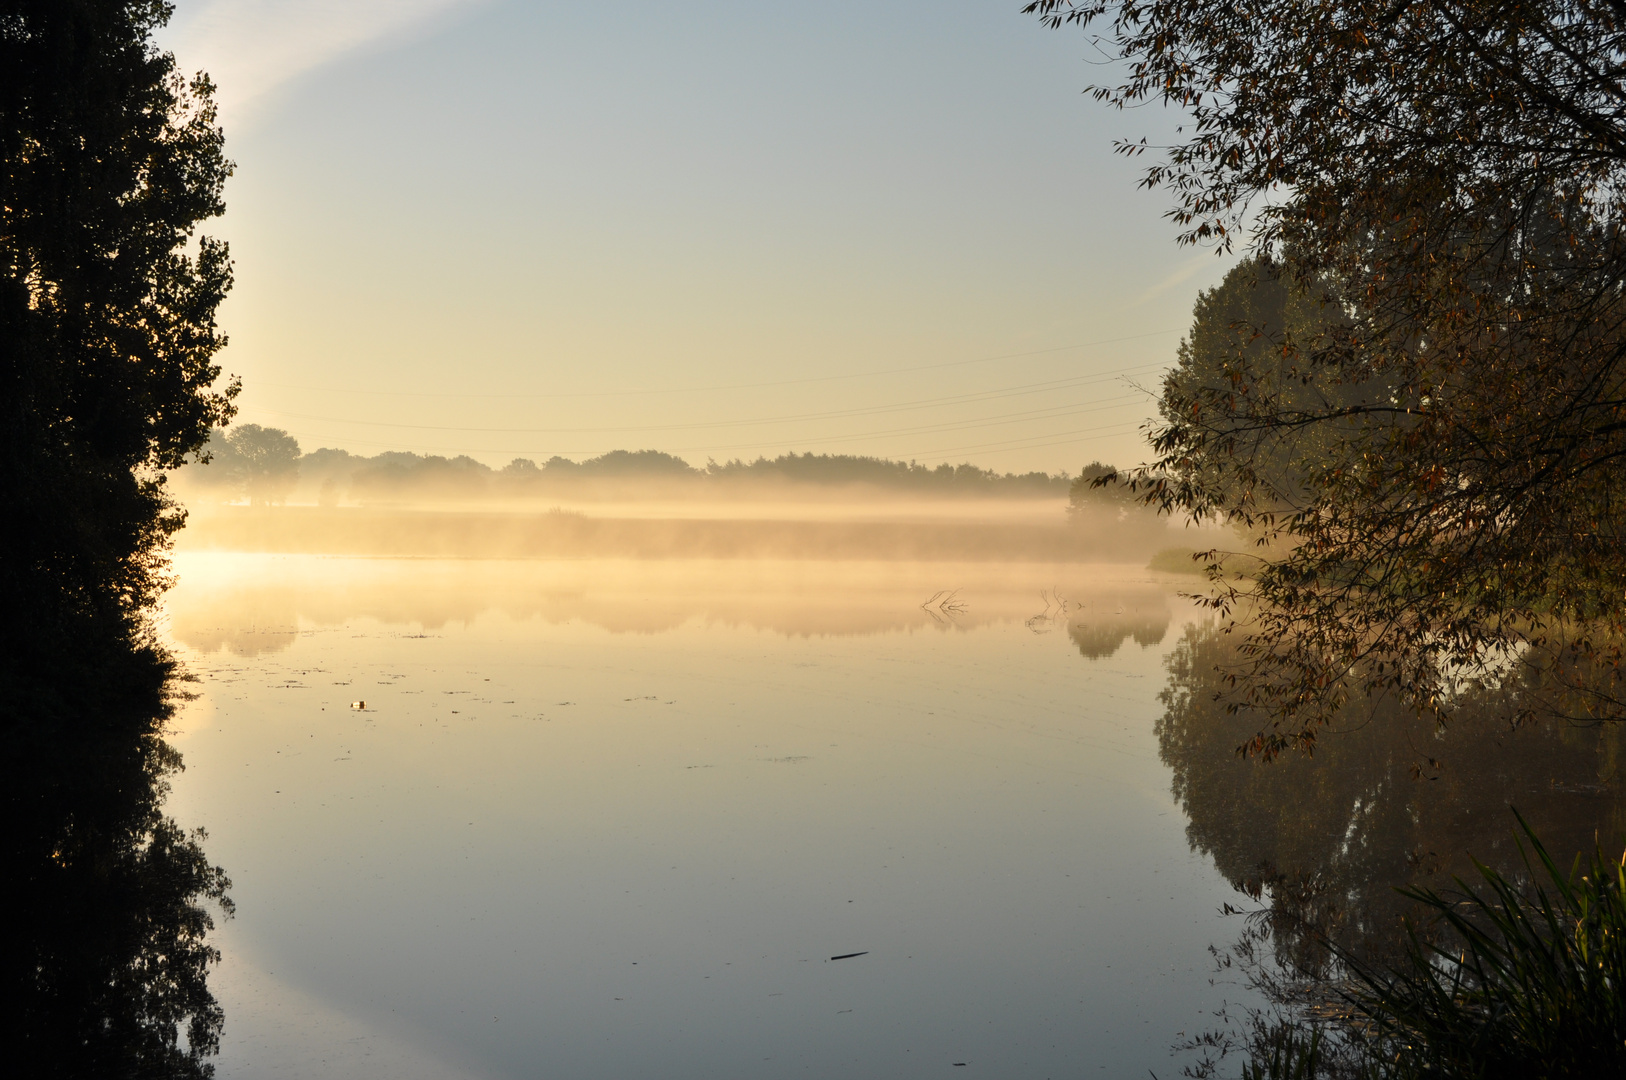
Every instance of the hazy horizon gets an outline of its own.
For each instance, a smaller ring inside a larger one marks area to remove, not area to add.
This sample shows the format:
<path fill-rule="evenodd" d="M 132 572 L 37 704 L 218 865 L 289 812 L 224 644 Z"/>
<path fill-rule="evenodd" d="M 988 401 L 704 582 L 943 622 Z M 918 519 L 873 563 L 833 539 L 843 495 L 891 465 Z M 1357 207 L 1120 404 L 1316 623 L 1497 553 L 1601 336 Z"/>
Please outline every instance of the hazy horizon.
<path fill-rule="evenodd" d="M 1154 410 L 1149 396 L 1189 320 L 1191 293 L 1218 280 L 1230 260 L 1175 246 L 1159 197 L 1134 189 L 1137 164 L 1112 153 L 1112 140 L 1166 121 L 1088 109 L 1077 90 L 1093 73 L 1072 37 L 1047 33 L 1014 4 L 774 5 L 580 6 L 446 0 L 182 0 L 163 39 L 184 70 L 207 69 L 219 87 L 229 154 L 238 164 L 216 232 L 230 240 L 238 284 L 220 311 L 226 371 L 243 377 L 240 420 L 288 429 L 306 445 L 471 456 L 488 464 L 648 447 L 698 461 L 808 450 L 922 460 L 973 460 L 1001 471 L 1071 473 L 1093 458 L 1133 465 L 1148 456 L 1138 428 Z"/>
<path fill-rule="evenodd" d="M 1406 1073 L 1413 1058 L 1483 1070 L 1485 1047 L 1538 1068 L 1624 1047 L 1617 974 L 1626 964 L 1626 903 L 1604 873 L 1626 826 L 1620 477 L 1624 246 L 1615 243 L 1626 158 L 1606 148 L 1626 44 L 1614 7 L 1415 9 L 951 0 L 574 4 L 534 0 L 28 0 L 5 15 L 6 477 L 15 514 L 1 561 L 15 770 L 3 866 L 18 904 L 9 984 L 24 1075 L 242 1080 L 662 1080 Z M 1546 930 L 1574 925 L 1578 947 L 1553 960 Z M 1523 893 L 1545 866 L 1562 897 Z"/>

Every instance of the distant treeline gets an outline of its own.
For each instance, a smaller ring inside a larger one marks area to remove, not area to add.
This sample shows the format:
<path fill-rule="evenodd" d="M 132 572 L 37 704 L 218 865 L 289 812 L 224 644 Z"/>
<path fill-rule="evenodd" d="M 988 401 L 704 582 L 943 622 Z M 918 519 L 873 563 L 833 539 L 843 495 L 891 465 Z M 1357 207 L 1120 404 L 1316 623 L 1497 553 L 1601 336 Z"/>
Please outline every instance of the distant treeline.
<path fill-rule="evenodd" d="M 677 456 L 654 450 L 614 451 L 578 462 L 556 455 L 541 463 L 520 457 L 497 469 L 465 455 L 450 457 L 391 451 L 368 457 L 328 447 L 302 454 L 296 441 L 284 431 L 247 424 L 216 431 L 206 450 L 208 460 L 188 469 L 185 483 L 256 502 L 314 501 L 328 506 L 342 501 L 375 503 L 419 498 L 462 499 L 562 496 L 606 497 L 639 496 L 702 497 L 783 487 L 870 488 L 889 493 L 934 497 L 1066 497 L 1075 478 L 1064 474 L 1000 473 L 968 464 L 934 466 L 865 456 L 803 453 L 693 466 Z"/>

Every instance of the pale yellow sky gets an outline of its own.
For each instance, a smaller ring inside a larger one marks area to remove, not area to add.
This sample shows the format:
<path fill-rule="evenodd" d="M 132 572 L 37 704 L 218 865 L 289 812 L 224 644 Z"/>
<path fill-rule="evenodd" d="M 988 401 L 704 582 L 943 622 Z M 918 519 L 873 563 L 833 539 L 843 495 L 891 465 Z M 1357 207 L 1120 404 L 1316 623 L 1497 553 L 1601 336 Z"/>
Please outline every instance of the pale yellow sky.
<path fill-rule="evenodd" d="M 219 232 L 232 241 L 238 283 L 221 316 L 232 341 L 222 362 L 245 380 L 240 419 L 289 429 L 304 446 L 471 454 L 489 463 L 652 447 L 695 462 L 806 450 L 973 463 L 1006 470 L 1074 471 L 1095 457 L 1128 465 L 1148 454 L 1136 433 L 1201 287 L 1214 284 L 1230 261 L 1175 246 L 1163 195 L 1134 188 L 1141 164 L 1112 154 L 1113 138 L 1167 135 L 1175 120 L 1159 111 L 1106 112 L 1079 91 L 1111 70 L 1089 64 L 1083 35 L 1045 31 L 1013 2 L 574 4 L 506 0 L 182 0 L 166 40 L 185 68 L 207 67 L 221 88 L 229 152 L 238 165 Z"/>

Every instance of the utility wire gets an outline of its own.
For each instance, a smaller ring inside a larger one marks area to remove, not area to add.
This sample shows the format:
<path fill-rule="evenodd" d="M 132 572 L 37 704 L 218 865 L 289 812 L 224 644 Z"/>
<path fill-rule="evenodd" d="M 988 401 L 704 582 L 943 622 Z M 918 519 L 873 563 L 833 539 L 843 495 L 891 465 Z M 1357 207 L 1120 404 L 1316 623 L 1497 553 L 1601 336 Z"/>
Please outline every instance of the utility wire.
<path fill-rule="evenodd" d="M 1125 403 L 1139 399 L 1139 395 L 1128 395 L 1120 398 L 1098 401 L 1088 406 L 1077 402 L 965 420 L 952 420 L 880 430 L 827 436 L 825 440 L 862 440 L 964 430 L 1054 418 L 1063 415 L 1078 415 L 1119 408 Z M 657 428 L 637 429 L 624 428 L 562 429 L 558 431 L 547 429 L 485 429 L 435 428 L 431 430 L 446 430 L 530 434 L 553 434 L 562 432 L 589 433 L 615 432 L 637 430 L 662 430 Z M 717 425 L 671 425 L 675 427 L 706 429 Z M 741 444 L 747 447 L 757 444 Z"/>
<path fill-rule="evenodd" d="M 1179 333 L 1179 329 L 1167 329 L 1153 332 L 1043 349 L 882 370 L 784 380 L 709 386 L 522 394 L 507 393 L 481 394 L 310 387 L 296 384 L 256 380 L 255 385 L 322 393 L 408 397 L 501 399 L 506 400 L 575 397 L 610 397 L 712 392 L 800 385 L 942 369 L 1050 354 Z"/>
<path fill-rule="evenodd" d="M 841 410 L 785 415 L 758 419 L 728 420 L 674 424 L 632 424 L 604 427 L 533 428 L 418 424 L 321 416 L 268 408 L 254 410 L 300 420 L 413 430 L 456 431 L 507 434 L 581 434 L 638 431 L 665 431 L 758 426 L 872 415 L 984 401 L 1042 393 L 1111 381 L 1119 376 L 1090 375 L 1073 377 L 935 398 Z M 1114 400 L 1128 401 L 1142 395 L 1138 393 Z M 1149 370 L 1157 365 L 1127 371 Z"/>

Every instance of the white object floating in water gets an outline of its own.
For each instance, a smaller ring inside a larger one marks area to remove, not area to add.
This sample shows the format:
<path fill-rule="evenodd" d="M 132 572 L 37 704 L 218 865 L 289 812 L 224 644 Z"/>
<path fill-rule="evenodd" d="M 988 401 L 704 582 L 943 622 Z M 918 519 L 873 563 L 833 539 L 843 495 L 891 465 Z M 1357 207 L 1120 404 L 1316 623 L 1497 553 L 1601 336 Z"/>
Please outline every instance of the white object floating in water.
<path fill-rule="evenodd" d="M 356 701 L 351 703 L 351 708 L 357 710 L 365 710 L 367 706 L 364 700 Z"/>

